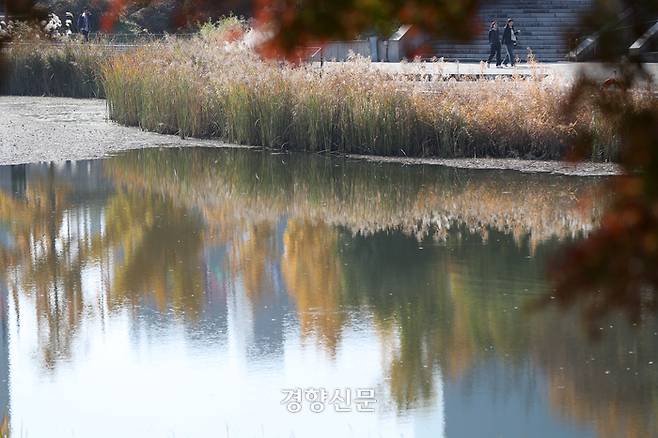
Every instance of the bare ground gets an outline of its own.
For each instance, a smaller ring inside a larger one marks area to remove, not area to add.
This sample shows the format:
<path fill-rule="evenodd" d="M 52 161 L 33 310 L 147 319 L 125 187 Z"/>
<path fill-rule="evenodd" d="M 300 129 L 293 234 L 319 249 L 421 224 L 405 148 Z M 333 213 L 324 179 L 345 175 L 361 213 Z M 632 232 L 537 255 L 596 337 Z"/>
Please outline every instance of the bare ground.
<path fill-rule="evenodd" d="M 532 173 L 548 173 L 577 176 L 604 176 L 621 175 L 622 169 L 617 165 L 612 163 L 584 162 L 575 163 L 563 161 L 522 160 L 518 159 L 482 158 L 470 158 L 450 159 L 428 158 L 376 157 L 364 155 L 354 155 L 352 157 L 369 161 L 386 162 L 396 162 L 408 165 L 440 165 L 450 167 L 468 169 L 482 169 L 511 170 Z"/>
<path fill-rule="evenodd" d="M 121 126 L 107 119 L 105 100 L 38 97 L 14 97 L 0 96 L 0 164 L 19 164 L 46 161 L 61 161 L 100 158 L 121 151 L 135 149 L 158 147 L 222 147 L 233 146 L 217 141 L 193 139 L 182 139 L 176 136 L 146 132 L 137 128 Z"/>
<path fill-rule="evenodd" d="M 107 120 L 105 100 L 34 97 L 11 97 L 1 96 L 0 101 L 0 164 L 18 164 L 47 161 L 61 161 L 99 158 L 125 150 L 158 147 L 243 147 L 214 140 L 182 139 L 176 136 L 144 132 L 137 128 L 124 127 Z M 473 169 L 506 169 L 527 172 L 541 172 L 585 176 L 596 176 L 620 174 L 618 165 L 606 163 L 584 163 L 576 164 L 553 161 L 536 161 L 512 159 L 438 159 L 382 157 L 355 155 L 354 158 L 380 162 L 396 162 L 407 165 L 430 164 Z"/>

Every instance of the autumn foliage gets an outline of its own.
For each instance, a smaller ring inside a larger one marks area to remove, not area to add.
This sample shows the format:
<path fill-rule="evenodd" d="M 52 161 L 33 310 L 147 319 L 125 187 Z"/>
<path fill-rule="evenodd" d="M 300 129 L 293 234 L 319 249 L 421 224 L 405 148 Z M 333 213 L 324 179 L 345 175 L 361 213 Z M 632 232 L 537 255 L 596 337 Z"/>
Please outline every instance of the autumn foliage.
<path fill-rule="evenodd" d="M 551 272 L 557 283 L 556 297 L 561 305 L 569 305 L 577 301 L 584 301 L 586 314 L 592 323 L 612 309 L 623 310 L 634 322 L 639 322 L 644 312 L 655 312 L 658 307 L 658 269 L 658 164 L 658 106 L 654 101 L 648 106 L 638 106 L 629 92 L 637 79 L 643 77 L 641 70 L 625 70 L 625 76 L 614 86 L 602 87 L 594 81 L 583 79 L 574 89 L 567 109 L 571 110 L 589 100 L 600 110 L 606 121 L 619 136 L 621 147 L 620 163 L 624 166 L 626 174 L 610 181 L 607 186 L 614 195 L 614 199 L 604 216 L 600 227 L 586 239 L 568 248 L 553 264 Z M 584 153 L 592 136 L 585 132 L 576 150 Z"/>

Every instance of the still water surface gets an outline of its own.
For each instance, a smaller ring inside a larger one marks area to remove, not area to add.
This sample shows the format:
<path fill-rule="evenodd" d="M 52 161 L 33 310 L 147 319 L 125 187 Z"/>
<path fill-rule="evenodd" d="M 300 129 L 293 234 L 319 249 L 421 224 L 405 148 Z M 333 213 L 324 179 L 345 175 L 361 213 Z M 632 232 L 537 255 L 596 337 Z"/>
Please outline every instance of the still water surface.
<path fill-rule="evenodd" d="M 271 154 L 255 150 L 138 150 L 104 160 L 0 167 L 0 404 L 4 414 L 2 429 L 20 437 L 147 437 L 579 437 L 658 436 L 658 324 L 652 318 L 633 331 L 621 320 L 605 321 L 600 341 L 589 341 L 578 315 L 550 309 L 530 315 L 526 303 L 551 292 L 542 270 L 559 245 L 582 236 L 595 226 L 602 210 L 598 179 L 368 163 L 308 155 Z M 308 402 L 292 415 L 282 403 L 284 389 L 375 390 L 375 412 L 358 412 L 356 401 L 340 414 L 328 403 L 322 413 L 311 413 Z"/>

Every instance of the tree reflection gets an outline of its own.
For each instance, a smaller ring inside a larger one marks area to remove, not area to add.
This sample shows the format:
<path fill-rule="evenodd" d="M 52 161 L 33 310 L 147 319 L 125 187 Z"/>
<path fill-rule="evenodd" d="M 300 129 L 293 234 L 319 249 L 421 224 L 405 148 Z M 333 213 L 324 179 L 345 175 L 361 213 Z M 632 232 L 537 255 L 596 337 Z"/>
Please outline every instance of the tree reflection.
<path fill-rule="evenodd" d="M 163 157 L 143 151 L 112 163 L 131 181 L 138 179 L 143 187 L 161 187 L 167 195 L 201 211 L 210 229 L 248 229 L 288 216 L 281 262 L 285 283 L 296 304 L 302 337 L 322 344 L 333 357 L 350 322 L 344 315 L 348 309 L 359 309 L 361 315 L 372 312 L 385 349 L 384 358 L 390 394 L 399 411 L 434 403 L 437 370 L 450 381 L 464 380 L 477 365 L 499 356 L 520 377 L 529 360 L 548 377 L 551 401 L 559 415 L 572 416 L 588 424 L 600 418 L 609 418 L 604 429 L 614 436 L 623 425 L 639 431 L 655 431 L 641 410 L 621 412 L 622 405 L 650 406 L 656 404 L 655 375 L 638 373 L 638 382 L 606 378 L 605 370 L 591 374 L 586 355 L 614 358 L 619 347 L 632 338 L 630 334 L 607 337 L 599 344 L 591 345 L 582 337 L 578 319 L 563 319 L 547 312 L 530 317 L 523 311 L 529 299 L 547 293 L 541 268 L 560 241 L 585 234 L 595 225 L 603 203 L 579 204 L 583 199 L 594 198 L 595 184 L 590 180 L 522 175 L 473 174 L 430 169 L 412 174 L 401 167 L 362 165 L 321 159 L 295 161 L 296 157 L 226 151 L 215 154 L 201 151 L 179 158 L 176 151 Z M 255 252 L 270 253 L 267 237 L 252 229 L 244 239 Z M 269 256 L 249 274 L 256 285 L 273 257 Z M 606 362 L 610 372 L 623 372 L 625 360 Z M 645 357 L 656 353 L 648 335 L 642 342 Z M 157 164 L 173 168 L 180 179 L 168 177 Z M 217 232 L 229 241 L 237 240 L 228 232 Z M 633 392 L 622 387 L 631 388 L 644 384 L 644 390 Z M 622 425 L 623 414 L 630 416 Z M 625 397 L 635 398 L 629 405 Z"/>
<path fill-rule="evenodd" d="M 331 355 L 335 355 L 345 321 L 344 319 L 342 297 L 344 293 L 343 267 L 337 253 L 338 235 L 336 229 L 320 222 L 316 224 L 303 220 L 289 220 L 284 237 L 285 250 L 282 259 L 282 268 L 288 292 L 295 300 L 299 317 L 301 334 L 304 339 L 315 334 L 319 343 L 325 347 Z"/>
<path fill-rule="evenodd" d="M 388 369 L 390 374 L 391 390 L 399 409 L 407 408 L 431 403 L 435 394 L 433 373 L 438 367 L 448 378 L 457 379 L 478 361 L 481 352 L 486 351 L 493 345 L 508 351 L 518 351 L 528 342 L 524 336 L 511 336 L 511 331 L 517 331 L 525 324 L 519 312 L 512 312 L 513 308 L 521 305 L 520 295 L 528 296 L 524 291 L 515 291 L 516 284 L 526 284 L 519 280 L 526 278 L 527 272 L 512 270 L 509 266 L 522 267 L 523 253 L 509 237 L 496 233 L 492 236 L 498 240 L 503 239 L 507 245 L 483 245 L 480 237 L 471 235 L 465 228 L 451 231 L 445 243 L 438 245 L 429 240 L 419 243 L 409 238 L 379 234 L 366 238 L 354 238 L 341 254 L 346 266 L 347 288 L 352 302 L 363 304 L 372 309 L 385 336 L 398 338 L 398 345 L 390 354 Z M 506 279 L 505 286 L 495 285 L 502 278 Z M 496 257 L 498 252 L 505 249 L 505 257 Z M 515 292 L 521 292 L 515 300 Z M 508 306 L 510 311 L 501 311 Z M 489 287 L 493 292 L 488 296 Z"/>
<path fill-rule="evenodd" d="M 231 249 L 229 261 L 229 267 L 232 279 L 242 278 L 244 284 L 245 292 L 254 305 L 258 304 L 264 294 L 272 291 L 274 287 L 271 275 L 269 275 L 270 268 L 275 261 L 277 255 L 276 250 L 276 243 L 274 237 L 274 224 L 262 221 L 257 223 L 245 224 L 240 227 L 233 227 L 233 235 L 231 239 Z M 221 222 L 215 225 L 225 229 L 225 224 Z"/>
<path fill-rule="evenodd" d="M 46 369 L 52 369 L 58 361 L 70 357 L 73 341 L 86 312 L 98 311 L 102 303 L 93 299 L 84 299 L 82 275 L 98 267 L 102 274 L 94 286 L 107 295 L 108 310 L 122 310 L 126 304 L 154 304 L 161 311 L 171 310 L 180 316 L 191 317 L 198 314 L 204 286 L 200 255 L 202 247 L 199 218 L 160 196 L 137 191 L 118 190 L 108 200 L 102 196 L 95 212 L 97 221 L 104 221 L 95 231 L 88 204 L 81 204 L 80 193 L 74 189 L 71 175 L 57 173 L 53 164 L 44 172 L 33 172 L 27 185 L 10 193 L 0 190 L 0 219 L 11 237 L 10 242 L 0 248 L 1 271 L 17 306 L 20 293 L 33 300 L 38 320 L 40 356 Z M 16 186 L 12 171 L 12 189 Z"/>
<path fill-rule="evenodd" d="M 170 199 L 137 190 L 133 191 L 119 190 L 111 199 L 106 208 L 106 233 L 93 240 L 93 247 L 98 253 L 111 251 L 115 256 L 120 254 L 120 258 L 111 265 L 113 270 L 109 297 L 110 309 L 121 309 L 128 303 L 132 305 L 153 303 L 160 312 L 171 311 L 181 317 L 194 318 L 199 312 L 204 289 L 204 279 L 201 256 L 202 242 L 200 218 L 193 213 L 174 205 Z"/>
<path fill-rule="evenodd" d="M 82 299 L 80 272 L 88 246 L 85 238 L 68 239 L 73 232 L 72 226 L 77 220 L 64 214 L 72 204 L 68 196 L 72 189 L 66 182 L 57 184 L 54 166 L 50 165 L 41 173 L 34 177 L 28 187 L 24 182 L 25 168 L 11 168 L 12 193 L 0 192 L 0 219 L 11 237 L 11 244 L 3 246 L 0 252 L 1 271 L 8 284 L 9 293 L 16 297 L 19 289 L 34 299 L 39 322 L 41 358 L 46 368 L 52 368 L 58 356 L 69 356 L 71 346 L 71 334 L 75 332 L 81 321 Z"/>
<path fill-rule="evenodd" d="M 583 331 L 577 328 L 583 323 L 572 310 L 567 317 L 561 312 L 557 315 L 538 315 L 542 322 L 533 328 L 533 342 L 530 354 L 546 373 L 549 383 L 549 396 L 553 410 L 561 416 L 575 420 L 582 424 L 595 424 L 599 436 L 609 438 L 620 436 L 635 437 L 654 436 L 658 434 L 658 423 L 653 415 L 646 416 L 648 412 L 655 412 L 658 407 L 658 373 L 654 363 L 657 351 L 658 323 L 655 319 L 646 319 L 643 329 L 630 328 L 625 318 L 618 316 L 600 322 L 605 334 L 599 342 L 592 342 Z"/>
<path fill-rule="evenodd" d="M 334 358 L 356 320 L 371 324 L 381 344 L 386 391 L 400 413 L 436 402 L 440 375 L 449 382 L 469 381 L 478 366 L 502 359 L 514 382 L 530 370 L 547 381 L 548 397 L 555 414 L 598 426 L 601 436 L 656 434 L 656 425 L 645 412 L 658 406 L 656 359 L 656 321 L 647 321 L 641 332 L 632 333 L 616 319 L 603 326 L 605 335 L 599 343 L 588 343 L 576 315 L 559 316 L 549 311 L 529 315 L 524 309 L 530 299 L 548 293 L 541 268 L 560 243 L 587 233 L 596 223 L 601 203 L 594 202 L 584 210 L 576 201 L 596 194 L 595 181 L 566 178 L 545 178 L 536 175 L 463 173 L 431 168 L 413 169 L 314 158 L 229 151 L 151 151 L 130 153 L 103 162 L 89 172 L 101 179 L 82 184 L 74 173 L 58 170 L 54 165 L 11 170 L 9 187 L 0 193 L 0 220 L 3 232 L 0 261 L 17 314 L 33 305 L 38 319 L 38 357 L 47 370 L 73 354 L 82 323 L 96 315 L 127 313 L 136 324 L 146 311 L 175 317 L 166 324 L 194 325 L 208 310 L 209 247 L 221 255 L 212 267 L 234 294 L 243 293 L 247 300 L 241 301 L 255 319 L 268 296 L 284 290 L 294 303 L 302 341 L 322 346 L 329 358 Z M 90 281 L 101 291 L 89 292 Z"/>

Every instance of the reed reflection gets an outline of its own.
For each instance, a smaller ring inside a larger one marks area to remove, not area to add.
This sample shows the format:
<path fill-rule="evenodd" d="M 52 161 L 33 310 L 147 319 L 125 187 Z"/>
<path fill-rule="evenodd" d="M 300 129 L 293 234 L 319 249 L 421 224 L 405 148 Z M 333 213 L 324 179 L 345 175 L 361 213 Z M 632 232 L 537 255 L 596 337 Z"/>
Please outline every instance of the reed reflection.
<path fill-rule="evenodd" d="M 205 217 L 236 221 L 274 221 L 282 215 L 320 221 L 332 225 L 346 226 L 354 233 L 366 235 L 379 231 L 396 230 L 422 239 L 431 229 L 438 240 L 451 225 L 464 225 L 472 232 L 481 233 L 485 238 L 488 227 L 511 234 L 518 240 L 530 237 L 531 247 L 547 239 L 572 237 L 588 232 L 598 221 L 605 198 L 599 191 L 599 179 L 497 171 L 472 171 L 431 166 L 422 167 L 372 163 L 302 154 L 275 154 L 238 150 L 218 150 L 195 150 L 137 151 L 128 153 L 108 162 L 104 169 L 111 178 L 133 186 L 156 188 L 182 203 L 201 210 Z"/>

